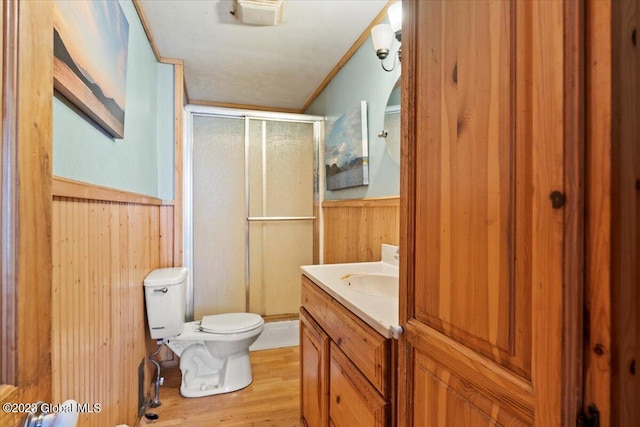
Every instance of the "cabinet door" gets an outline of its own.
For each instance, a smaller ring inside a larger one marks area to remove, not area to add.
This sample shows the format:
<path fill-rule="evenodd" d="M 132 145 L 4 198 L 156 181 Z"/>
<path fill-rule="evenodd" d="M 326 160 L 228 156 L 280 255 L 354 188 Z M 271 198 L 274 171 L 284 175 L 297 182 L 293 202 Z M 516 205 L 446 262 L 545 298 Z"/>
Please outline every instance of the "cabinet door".
<path fill-rule="evenodd" d="M 381 427 L 390 425 L 390 404 L 381 396 L 367 379 L 337 346 L 332 341 L 330 353 L 330 385 L 329 412 L 331 425 L 338 427 Z"/>
<path fill-rule="evenodd" d="M 301 368 L 301 421 L 303 425 L 310 427 L 324 427 L 328 425 L 328 389 L 329 385 L 328 370 L 329 338 L 309 315 L 304 308 L 300 310 L 300 346 Z"/>
<path fill-rule="evenodd" d="M 400 341 L 399 398 L 400 425 L 435 426 L 535 425 L 540 426 L 564 426 L 577 415 L 569 410 L 578 393 L 569 376 L 575 349 L 569 349 L 577 331 L 577 324 L 568 335 L 565 322 L 578 312 L 578 297 L 566 298 L 579 279 L 572 265 L 580 256 L 574 212 L 579 211 L 579 183 L 566 184 L 576 169 L 574 127 L 580 118 L 571 112 L 573 86 L 567 80 L 573 64 L 566 55 L 574 28 L 566 22 L 577 14 L 574 2 L 546 1 L 461 0 L 457 1 L 403 1 L 405 18 L 403 32 L 403 156 L 401 236 L 401 322 L 406 330 Z"/>

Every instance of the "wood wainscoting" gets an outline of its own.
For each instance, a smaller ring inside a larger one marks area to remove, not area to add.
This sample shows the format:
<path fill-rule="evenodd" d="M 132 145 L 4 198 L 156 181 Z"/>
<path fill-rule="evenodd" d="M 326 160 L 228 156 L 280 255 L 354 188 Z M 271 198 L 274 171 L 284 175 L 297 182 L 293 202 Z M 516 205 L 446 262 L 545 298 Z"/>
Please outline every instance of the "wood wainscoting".
<path fill-rule="evenodd" d="M 72 398 L 81 403 L 100 403 L 100 413 L 82 413 L 78 425 L 99 427 L 124 423 L 132 425 L 137 423 L 139 404 L 139 366 L 144 359 L 145 377 L 142 387 L 146 394 L 153 372 L 146 361 L 149 349 L 149 337 L 144 304 L 143 281 L 146 275 L 155 268 L 173 266 L 173 207 L 163 205 L 161 200 L 54 177 L 53 182 L 52 233 L 53 284 L 52 295 L 52 391 L 53 403 Z"/>
<path fill-rule="evenodd" d="M 322 202 L 324 226 L 324 263 L 365 262 L 381 260 L 381 243 L 398 245 L 399 239 L 399 211 L 400 201 L 399 197 L 385 197 L 383 198 L 375 198 L 326 201 Z"/>

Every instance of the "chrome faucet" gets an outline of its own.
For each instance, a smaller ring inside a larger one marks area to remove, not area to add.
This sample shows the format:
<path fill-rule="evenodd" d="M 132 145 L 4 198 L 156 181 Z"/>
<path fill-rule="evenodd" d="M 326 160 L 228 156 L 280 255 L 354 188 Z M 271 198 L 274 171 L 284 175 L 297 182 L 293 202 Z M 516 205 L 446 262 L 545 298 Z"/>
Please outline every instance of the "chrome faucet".
<path fill-rule="evenodd" d="M 394 257 L 397 260 L 399 260 L 399 248 L 397 248 L 395 252 Z"/>

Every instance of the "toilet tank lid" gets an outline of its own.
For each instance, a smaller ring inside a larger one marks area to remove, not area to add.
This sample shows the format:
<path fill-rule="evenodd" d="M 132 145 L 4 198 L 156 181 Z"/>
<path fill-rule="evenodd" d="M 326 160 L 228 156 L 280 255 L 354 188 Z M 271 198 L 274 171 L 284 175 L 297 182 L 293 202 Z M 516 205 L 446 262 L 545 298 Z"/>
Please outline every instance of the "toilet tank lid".
<path fill-rule="evenodd" d="M 172 268 L 164 268 L 153 270 L 144 280 L 144 286 L 167 286 L 179 284 L 186 280 L 188 269 L 183 267 L 176 267 Z"/>

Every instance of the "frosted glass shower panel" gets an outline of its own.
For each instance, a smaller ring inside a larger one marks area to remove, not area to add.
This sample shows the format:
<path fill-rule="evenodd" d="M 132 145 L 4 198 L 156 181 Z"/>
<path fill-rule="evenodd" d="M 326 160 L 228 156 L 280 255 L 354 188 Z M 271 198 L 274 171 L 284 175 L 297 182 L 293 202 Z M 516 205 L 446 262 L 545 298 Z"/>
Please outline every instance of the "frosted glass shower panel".
<path fill-rule="evenodd" d="M 313 216 L 314 178 L 314 140 L 312 123 L 277 121 L 250 120 L 249 130 L 250 164 L 249 168 L 250 190 L 250 216 L 268 216 L 272 217 L 291 216 Z"/>
<path fill-rule="evenodd" d="M 245 310 L 245 202 L 244 198 L 245 190 L 245 140 L 244 136 L 245 122 L 243 118 L 227 118 L 208 116 L 194 116 L 193 121 L 193 244 L 194 319 L 200 319 L 203 315 Z"/>
<path fill-rule="evenodd" d="M 299 221 L 283 222 L 252 222 L 250 226 L 250 269 L 251 273 L 250 296 L 251 311 L 267 315 L 293 314 L 298 312 L 300 305 L 300 266 L 313 264 L 313 238 L 314 226 L 313 221 Z"/>
<path fill-rule="evenodd" d="M 251 310 L 266 315 L 297 313 L 300 301 L 300 277 L 299 266 L 313 263 L 314 217 L 315 148 L 313 123 L 254 120 L 249 122 L 249 216 L 257 219 L 250 222 L 249 232 L 250 262 L 250 298 Z"/>

